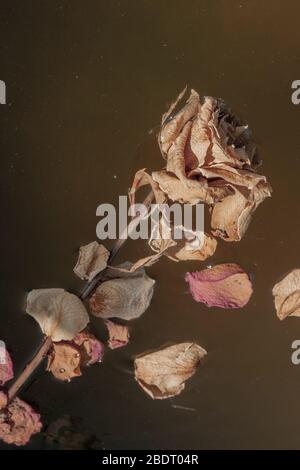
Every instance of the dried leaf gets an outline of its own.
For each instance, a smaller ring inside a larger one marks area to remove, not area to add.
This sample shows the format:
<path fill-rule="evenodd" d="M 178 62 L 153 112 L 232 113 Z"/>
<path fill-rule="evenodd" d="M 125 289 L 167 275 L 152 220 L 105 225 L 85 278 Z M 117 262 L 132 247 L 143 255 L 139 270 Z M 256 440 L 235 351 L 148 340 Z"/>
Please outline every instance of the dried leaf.
<path fill-rule="evenodd" d="M 149 354 L 144 355 L 135 359 L 135 378 L 144 391 L 154 399 L 162 399 L 172 397 L 180 394 L 185 387 L 185 381 L 190 378 L 194 374 L 199 363 L 207 353 L 203 348 L 196 344 L 187 342 L 174 345 Z"/>
<path fill-rule="evenodd" d="M 252 285 L 248 275 L 241 267 L 236 264 L 221 264 L 210 268 L 190 273 L 186 273 L 185 279 L 189 284 L 190 291 L 193 297 L 197 302 L 201 302 L 205 304 L 209 307 L 234 308 L 241 308 L 247 304 L 253 292 Z"/>
<path fill-rule="evenodd" d="M 150 304 L 153 293 L 155 281 L 146 275 L 144 269 L 139 269 L 133 273 L 118 271 L 118 279 L 113 279 L 103 282 L 96 290 L 90 299 L 90 307 L 93 314 L 98 317 L 107 318 L 117 317 L 125 320 L 129 320 L 137 318 L 143 314 Z"/>
<path fill-rule="evenodd" d="M 9 353 L 8 352 L 5 346 L 5 342 L 0 341 L 0 385 L 4 385 L 7 381 L 11 380 L 14 376 L 13 367 L 13 363 Z"/>
<path fill-rule="evenodd" d="M 128 344 L 129 340 L 129 329 L 127 325 L 121 325 L 113 322 L 109 320 L 105 320 L 105 324 L 108 330 L 109 336 L 108 344 L 110 348 L 111 349 L 115 349 L 126 346 Z"/>
<path fill-rule="evenodd" d="M 81 365 L 91 365 L 96 363 L 101 362 L 104 354 L 104 344 L 100 341 L 93 335 L 87 331 L 83 331 L 75 336 L 74 340 L 73 340 L 76 345 L 80 347 L 81 357 Z"/>
<path fill-rule="evenodd" d="M 55 288 L 53 289 L 42 289 L 32 290 L 27 297 L 27 306 L 26 310 L 39 324 L 44 334 L 52 338 L 53 341 L 70 340 L 79 332 L 84 329 L 89 321 L 89 317 L 83 304 L 78 297 L 65 291 L 64 289 Z"/>
<path fill-rule="evenodd" d="M 32 435 L 40 432 L 42 425 L 40 421 L 40 415 L 35 412 L 32 407 L 22 400 L 15 398 L 6 408 L 1 411 L 0 416 L 0 437 L 6 444 L 14 444 L 18 446 L 25 445 L 28 443 Z"/>
<path fill-rule="evenodd" d="M 74 273 L 80 278 L 84 280 L 86 279 L 90 281 L 100 272 L 106 268 L 110 252 L 105 248 L 105 246 L 100 244 L 96 241 L 95 241 L 87 245 L 80 247 L 78 259 L 77 263 L 74 269 Z"/>
<path fill-rule="evenodd" d="M 272 293 L 273 293 L 275 306 L 278 318 L 282 320 L 289 316 L 293 316 L 300 317 L 300 269 L 294 269 L 288 274 L 279 282 L 274 286 Z"/>
<path fill-rule="evenodd" d="M 47 370 L 52 372 L 53 375 L 58 379 L 64 381 L 69 381 L 75 377 L 81 376 L 81 372 L 80 367 L 81 357 L 79 349 L 69 343 L 62 342 L 58 343 L 54 343 L 52 351 L 48 354 L 48 361 Z"/>

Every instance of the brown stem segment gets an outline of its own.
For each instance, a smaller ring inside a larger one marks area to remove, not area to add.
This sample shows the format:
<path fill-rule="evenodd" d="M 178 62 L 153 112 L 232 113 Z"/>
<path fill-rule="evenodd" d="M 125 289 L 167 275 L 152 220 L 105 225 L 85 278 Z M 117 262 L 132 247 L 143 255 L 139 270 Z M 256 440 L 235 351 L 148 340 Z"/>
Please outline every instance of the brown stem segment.
<path fill-rule="evenodd" d="M 136 228 L 139 223 L 141 219 L 140 214 L 130 221 L 127 227 L 121 235 L 120 237 L 115 243 L 111 251 L 108 263 L 111 264 L 119 251 L 125 243 L 132 232 Z M 87 283 L 85 287 L 80 295 L 81 300 L 84 300 L 91 295 L 91 294 L 105 276 L 107 270 L 105 270 L 100 273 L 94 277 L 94 278 L 91 282 Z M 154 198 L 154 194 L 151 190 L 142 203 L 148 210 Z"/>
<path fill-rule="evenodd" d="M 10 402 L 17 394 L 20 389 L 43 360 L 46 356 L 52 344 L 52 340 L 50 337 L 46 337 L 33 358 L 26 366 L 18 378 L 8 390 L 8 401 Z M 121 248 L 125 243 L 130 234 L 137 226 L 142 218 L 139 215 L 131 220 L 124 232 L 114 245 L 110 254 L 109 261 L 110 265 Z M 100 273 L 90 282 L 89 281 L 80 295 L 80 299 L 84 300 L 91 294 L 101 281 L 105 275 L 106 269 Z M 143 202 L 148 210 L 155 196 L 151 190 Z"/>
<path fill-rule="evenodd" d="M 21 387 L 34 371 L 45 357 L 52 344 L 52 340 L 50 337 L 46 337 L 38 351 L 30 362 L 26 366 L 18 378 L 10 388 L 8 391 L 8 400 L 10 401 L 16 396 L 18 392 Z"/>

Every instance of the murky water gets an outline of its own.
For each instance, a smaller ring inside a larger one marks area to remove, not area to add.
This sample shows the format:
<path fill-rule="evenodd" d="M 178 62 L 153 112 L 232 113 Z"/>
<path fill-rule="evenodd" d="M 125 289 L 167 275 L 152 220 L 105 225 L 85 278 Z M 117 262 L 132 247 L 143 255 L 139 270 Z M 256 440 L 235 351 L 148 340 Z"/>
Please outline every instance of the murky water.
<path fill-rule="evenodd" d="M 201 93 L 223 97 L 239 115 L 248 120 L 260 144 L 260 153 L 264 161 L 263 169 L 274 189 L 273 197 L 259 208 L 245 238 L 239 243 L 220 243 L 215 256 L 206 263 L 173 263 L 165 259 L 148 270 L 158 282 L 151 306 L 143 316 L 132 324 L 130 345 L 124 350 L 107 351 L 104 362 L 85 371 L 83 376 L 69 384 L 60 384 L 41 369 L 20 394 L 40 411 L 45 426 L 65 415 L 70 415 L 87 438 L 81 446 L 112 449 L 143 448 L 177 449 L 182 448 L 299 448 L 300 392 L 300 366 L 292 366 L 290 358 L 292 341 L 300 338 L 300 320 L 295 318 L 279 323 L 273 308 L 271 288 L 285 272 L 300 265 L 298 249 L 300 233 L 299 194 L 300 155 L 299 132 L 300 107 L 291 104 L 291 82 L 299 77 L 299 1 L 176 0 L 114 1 L 49 1 L 1 2 L 1 79 L 6 81 L 8 105 L 0 107 L 2 242 L 0 291 L 1 299 L 0 338 L 5 340 L 13 356 L 18 373 L 42 339 L 39 328 L 23 311 L 24 292 L 35 287 L 63 287 L 78 292 L 82 285 L 72 273 L 78 247 L 95 239 L 96 207 L 102 202 L 116 203 L 119 194 L 125 194 L 135 171 L 141 167 L 160 168 L 162 163 L 154 135 L 147 133 L 157 126 L 167 104 L 187 82 Z M 155 402 L 148 398 L 134 381 L 132 363 L 134 355 L 166 343 L 193 339 L 208 350 L 207 360 L 178 398 Z M 246 308 L 235 311 L 211 310 L 194 302 L 187 292 L 183 273 L 223 261 L 239 263 L 254 276 L 254 294 Z M 142 244 L 129 243 L 118 258 L 134 260 L 145 253 Z M 34 449 L 55 447 L 40 434 L 33 438 L 28 447 Z M 96 319 L 92 324 L 99 337 L 106 338 L 104 329 Z"/>

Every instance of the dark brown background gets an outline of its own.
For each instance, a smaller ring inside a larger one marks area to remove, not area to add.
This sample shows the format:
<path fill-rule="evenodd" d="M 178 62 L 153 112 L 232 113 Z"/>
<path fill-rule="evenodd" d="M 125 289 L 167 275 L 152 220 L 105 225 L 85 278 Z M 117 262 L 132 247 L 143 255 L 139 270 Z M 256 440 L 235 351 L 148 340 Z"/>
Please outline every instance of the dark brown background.
<path fill-rule="evenodd" d="M 129 348 L 107 352 L 103 364 L 86 370 L 83 377 L 63 385 L 41 370 L 20 395 L 40 410 L 45 426 L 67 413 L 78 420 L 81 432 L 94 437 L 96 447 L 109 449 L 150 448 L 300 448 L 300 368 L 291 364 L 291 341 L 300 338 L 300 320 L 293 318 L 281 323 L 275 316 L 271 292 L 272 286 L 285 272 L 300 265 L 299 181 L 300 159 L 299 128 L 300 108 L 291 103 L 291 81 L 300 78 L 299 23 L 300 6 L 298 1 L 170 0 L 4 1 L 0 2 L 0 78 L 7 83 L 7 106 L 0 106 L 1 188 L 1 305 L 0 338 L 5 340 L 19 372 L 41 340 L 40 328 L 22 309 L 27 289 L 42 287 L 63 287 L 77 292 L 82 286 L 72 273 L 78 247 L 95 239 L 96 207 L 102 202 L 116 203 L 119 194 L 125 194 L 135 171 L 142 167 L 159 168 L 162 164 L 155 138 L 147 132 L 156 127 L 167 104 L 186 83 L 203 93 L 223 97 L 239 115 L 247 119 L 259 141 L 264 170 L 274 189 L 273 197 L 260 207 L 245 238 L 238 244 L 220 243 L 215 257 L 208 262 L 237 262 L 253 274 L 255 292 L 246 308 L 234 311 L 210 309 L 194 302 L 187 292 L 183 274 L 188 270 L 205 267 L 206 263 L 174 264 L 165 259 L 148 271 L 158 281 L 152 304 L 144 316 L 132 324 L 132 338 Z M 133 355 L 166 343 L 193 339 L 208 350 L 207 360 L 180 396 L 171 400 L 151 401 L 133 379 L 132 361 Z M 136 259 L 145 253 L 142 243 L 131 244 L 121 254 L 120 259 Z M 40 433 L 32 439 L 29 448 L 50 448 Z M 95 331 L 104 338 L 104 331 L 99 322 L 94 321 Z M 172 406 L 192 407 L 194 412 Z"/>

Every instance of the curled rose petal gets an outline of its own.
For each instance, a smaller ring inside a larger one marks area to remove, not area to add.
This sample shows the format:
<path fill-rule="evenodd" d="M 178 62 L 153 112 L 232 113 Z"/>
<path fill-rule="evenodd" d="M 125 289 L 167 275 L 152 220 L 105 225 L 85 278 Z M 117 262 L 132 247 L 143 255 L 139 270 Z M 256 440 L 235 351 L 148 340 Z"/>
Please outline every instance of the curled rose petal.
<path fill-rule="evenodd" d="M 81 357 L 81 361 L 83 365 L 91 365 L 96 363 L 101 362 L 104 354 L 104 344 L 100 341 L 93 335 L 87 331 L 84 331 L 76 335 L 74 339 L 74 343 L 80 347 Z"/>
<path fill-rule="evenodd" d="M 128 344 L 129 340 L 129 329 L 127 325 L 121 325 L 113 322 L 109 320 L 105 320 L 105 324 L 108 330 L 109 336 L 108 345 L 111 349 L 115 349 L 126 346 Z"/>
<path fill-rule="evenodd" d="M 186 242 L 174 255 L 177 259 L 181 261 L 190 260 L 196 260 L 203 261 L 212 256 L 216 250 L 217 244 L 216 239 L 207 234 L 203 234 L 203 242 L 200 247 L 195 249 Z M 172 252 L 170 249 L 170 255 Z"/>
<path fill-rule="evenodd" d="M 190 179 L 189 185 L 185 184 L 175 176 L 166 172 L 166 170 L 152 172 L 153 179 L 157 182 L 161 190 L 173 201 L 177 201 L 183 203 L 196 204 L 200 202 L 211 204 L 222 199 L 227 195 L 232 191 L 225 186 L 219 186 L 209 185 L 207 181 L 203 179 L 202 181 Z"/>
<path fill-rule="evenodd" d="M 251 221 L 253 214 L 260 203 L 267 197 L 271 196 L 270 188 L 267 183 L 261 183 L 252 191 L 234 189 L 234 194 L 228 196 L 220 202 L 215 205 L 212 211 L 211 225 L 213 234 L 224 239 L 226 241 L 239 241 L 245 233 Z"/>
<path fill-rule="evenodd" d="M 60 342 L 62 343 L 53 343 L 53 347 L 52 351 L 48 354 L 48 361 L 47 370 L 52 372 L 53 375 L 58 379 L 64 381 L 69 381 L 75 377 L 81 376 L 80 364 L 81 360 L 81 356 L 78 348 L 68 343 Z"/>
<path fill-rule="evenodd" d="M 13 367 L 13 363 L 9 353 L 8 352 L 3 341 L 0 341 L 0 385 L 4 385 L 7 381 L 11 380 L 14 376 Z"/>
<path fill-rule="evenodd" d="M 160 133 L 159 134 L 158 140 L 163 156 L 167 153 L 170 147 L 179 135 L 185 124 L 197 114 L 199 107 L 199 96 L 197 92 L 192 89 L 190 96 L 186 103 L 181 110 L 176 113 L 173 117 L 171 115 L 175 107 L 184 94 L 181 93 L 177 99 L 174 108 L 172 104 L 168 113 L 165 113 L 163 117 L 163 121 Z"/>
<path fill-rule="evenodd" d="M 28 443 L 32 435 L 40 432 L 42 425 L 40 421 L 40 415 L 34 411 L 32 407 L 22 400 L 15 398 L 7 407 L 0 412 L 0 437 L 6 444 L 14 444 L 18 446 L 25 445 Z"/>
<path fill-rule="evenodd" d="M 275 306 L 278 318 L 282 320 L 289 316 L 293 316 L 300 317 L 300 269 L 294 269 L 288 274 L 279 282 L 274 286 L 272 293 L 273 293 Z"/>
<path fill-rule="evenodd" d="M 195 373 L 196 369 L 200 362 L 207 353 L 202 347 L 194 343 L 187 342 L 173 345 L 152 353 L 146 354 L 136 358 L 134 363 L 135 365 L 135 378 L 144 391 L 154 399 L 162 399 L 172 397 L 181 393 L 185 387 L 185 382 Z"/>
<path fill-rule="evenodd" d="M 234 308 L 241 308 L 247 304 L 253 292 L 252 285 L 248 275 L 241 267 L 236 264 L 221 264 L 210 268 L 190 273 L 186 273 L 185 279 L 189 284 L 190 291 L 193 297 L 197 302 L 201 302 L 205 304 L 209 307 Z"/>
<path fill-rule="evenodd" d="M 118 278 L 109 280 L 102 283 L 96 290 L 90 299 L 90 303 L 91 312 L 96 316 L 103 318 L 108 318 L 117 317 L 125 320 L 129 320 L 137 318 L 142 315 L 149 306 L 152 298 L 155 281 L 146 275 L 145 271 L 142 268 L 132 273 L 119 271 Z"/>
<path fill-rule="evenodd" d="M 26 312 L 32 316 L 39 324 L 44 334 L 52 338 L 53 341 L 72 340 L 76 334 L 84 329 L 89 321 L 89 317 L 83 304 L 79 298 L 73 294 L 66 292 L 64 289 L 55 288 L 51 289 L 41 289 L 33 290 L 28 294 Z"/>
<path fill-rule="evenodd" d="M 129 197 L 131 205 L 135 204 L 135 195 L 138 189 L 146 185 L 150 185 L 154 194 L 155 200 L 157 204 L 161 204 L 165 202 L 166 196 L 162 190 L 160 189 L 158 184 L 153 180 L 152 176 L 147 173 L 145 168 L 137 171 L 134 178 L 132 185 L 129 192 Z"/>
<path fill-rule="evenodd" d="M 95 241 L 87 245 L 80 247 L 78 259 L 77 263 L 74 269 L 74 273 L 81 279 L 86 279 L 90 281 L 100 272 L 106 268 L 109 255 L 109 251 L 105 247 L 105 246 L 100 244 L 96 241 Z"/>
<path fill-rule="evenodd" d="M 189 135 L 191 131 L 192 124 L 191 122 L 187 122 L 179 136 L 171 146 L 168 153 L 167 170 L 168 172 L 173 173 L 177 176 L 179 180 L 183 181 L 186 184 L 190 183 L 187 177 L 185 169 L 186 168 L 185 153 L 185 149 Z"/>

